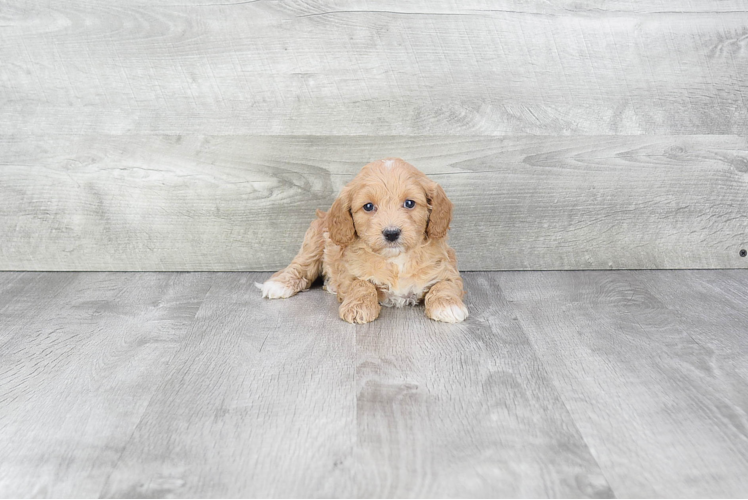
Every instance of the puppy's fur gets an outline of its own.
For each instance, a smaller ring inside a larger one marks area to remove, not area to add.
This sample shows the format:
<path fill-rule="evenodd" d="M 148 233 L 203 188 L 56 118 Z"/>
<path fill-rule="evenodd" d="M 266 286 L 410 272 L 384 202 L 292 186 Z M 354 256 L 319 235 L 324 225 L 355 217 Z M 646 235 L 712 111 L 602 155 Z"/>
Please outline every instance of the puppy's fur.
<path fill-rule="evenodd" d="M 327 214 L 317 210 L 317 218 L 307 230 L 301 249 L 288 267 L 276 273 L 262 285 L 257 284 L 266 298 L 286 298 L 308 288 L 321 272 L 325 277 L 325 289 L 338 295 L 340 318 L 351 323 L 367 323 L 377 318 L 382 305 L 399 307 L 416 304 L 424 298 L 426 315 L 433 320 L 453 323 L 463 321 L 469 314 L 462 300 L 465 294 L 457 266 L 455 253 L 446 243 L 452 212 L 452 204 L 441 187 L 407 162 L 395 157 L 370 163 L 344 188 Z M 384 235 L 385 230 L 400 230 L 400 236 L 392 243 Z M 406 206 L 406 199 L 416 203 L 411 209 Z"/>

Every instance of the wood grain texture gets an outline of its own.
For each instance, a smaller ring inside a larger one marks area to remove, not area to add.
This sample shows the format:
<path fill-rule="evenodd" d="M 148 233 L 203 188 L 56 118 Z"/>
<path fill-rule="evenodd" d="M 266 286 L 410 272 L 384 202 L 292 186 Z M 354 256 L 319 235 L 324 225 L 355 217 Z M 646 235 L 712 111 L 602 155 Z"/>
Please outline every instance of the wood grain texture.
<path fill-rule="evenodd" d="M 63 2 L 8 0 L 0 13 L 0 270 L 275 270 L 285 265 L 294 254 L 315 208 L 327 208 L 338 190 L 367 160 L 400 155 L 433 175 L 458 203 L 452 240 L 465 270 L 532 269 L 714 268 L 748 267 L 737 253 L 748 246 L 747 78 L 748 6 L 743 0 L 562 2 L 486 1 L 274 1 L 146 0 Z"/>
<path fill-rule="evenodd" d="M 612 491 L 522 330 L 504 300 L 496 294 L 493 281 L 485 274 L 470 273 L 464 276 L 471 316 L 460 325 L 439 324 L 426 318 L 422 307 L 383 310 L 379 320 L 356 329 L 357 353 L 358 497 L 371 498 L 435 497 L 458 498 L 553 498 L 612 497 Z"/>
<path fill-rule="evenodd" d="M 0 315 L 9 302 L 10 302 L 25 288 L 27 287 L 29 282 L 33 280 L 33 274 L 20 272 L 0 272 Z"/>
<path fill-rule="evenodd" d="M 706 325 L 690 321 L 671 308 L 693 283 L 691 274 L 679 272 L 594 272 L 506 273 L 492 275 L 496 286 L 503 292 L 574 420 L 617 497 L 744 497 L 748 491 L 748 417 L 745 381 L 734 368 L 730 357 L 693 337 L 693 331 Z M 695 314 L 707 316 L 726 293 L 719 287 L 701 302 L 689 302 Z M 664 276 L 668 279 L 675 295 L 660 300 L 648 291 L 648 285 Z M 711 326 L 712 341 L 731 336 L 726 321 Z M 745 314 L 728 324 L 745 335 L 748 325 Z"/>
<path fill-rule="evenodd" d="M 103 133 L 355 135 L 640 134 L 747 134 L 748 126 L 747 90 L 748 7 L 744 1 L 705 1 L 526 2 L 518 0 L 421 1 L 413 2 L 316 0 L 312 2 L 112 1 L 58 2 L 4 0 L 0 34 L 0 133 L 66 134 Z"/>
<path fill-rule="evenodd" d="M 658 275 L 656 279 L 642 279 L 646 294 L 638 297 L 639 301 L 649 299 L 648 294 L 652 294 L 677 314 L 676 323 L 688 328 L 689 336 L 720 360 L 719 372 L 733 372 L 735 383 L 733 387 L 736 398 L 742 401 L 741 414 L 748 414 L 748 393 L 745 389 L 748 384 L 748 331 L 744 325 L 748 322 L 748 271 L 692 271 L 684 272 L 688 280 L 688 287 L 679 286 L 684 276 L 666 274 Z M 714 296 L 719 296 L 721 300 L 714 300 Z"/>
<path fill-rule="evenodd" d="M 295 254 L 316 208 L 327 210 L 340 189 L 368 161 L 390 155 L 403 156 L 443 185 L 456 207 L 450 239 L 462 270 L 669 268 L 748 268 L 748 258 L 740 258 L 739 249 L 748 248 L 748 143 L 734 136 L 522 138 L 388 137 L 263 137 L 171 136 L 115 137 L 91 136 L 33 138 L 1 136 L 0 147 L 0 232 L 5 236 L 0 251 L 0 270 L 275 270 L 287 265 Z"/>
<path fill-rule="evenodd" d="M 269 275 L 219 274 L 181 348 L 170 364 L 170 375 L 156 382 L 158 389 L 101 494 L 105 497 L 316 497 L 350 497 L 355 493 L 351 469 L 356 438 L 355 361 L 355 328 L 337 319 L 337 300 L 318 289 L 290 300 L 269 301 L 262 298 L 252 283 L 266 279 Z"/>
<path fill-rule="evenodd" d="M 37 273 L 0 273 L 3 278 L 7 278 L 0 292 L 0 347 L 14 339 L 16 335 L 23 334 L 28 323 L 32 321 L 42 312 L 46 310 L 69 285 L 77 279 L 77 275 L 73 273 L 58 273 L 51 275 L 41 275 Z"/>
<path fill-rule="evenodd" d="M 316 287 L 289 300 L 263 301 L 251 283 L 268 277 L 267 273 L 0 273 L 0 292 L 17 289 L 17 297 L 2 304 L 0 367 L 0 497 L 502 497 L 745 497 L 748 492 L 748 411 L 744 356 L 748 318 L 744 305 L 748 270 L 699 271 L 464 273 L 470 317 L 460 325 L 439 325 L 425 319 L 422 308 L 386 309 L 374 324 L 353 327 L 337 319 L 335 298 Z"/>
<path fill-rule="evenodd" d="M 61 277 L 71 281 L 50 300 L 40 300 L 35 309 L 14 312 L 1 328 L 5 336 L 8 326 L 14 335 L 0 346 L 0 440 L 3 450 L 0 454 L 0 494 L 4 497 L 97 497 L 120 456 L 184 335 L 213 279 L 213 274 L 141 274 L 98 273 L 61 275 L 56 273 L 40 275 L 18 299 L 23 305 L 27 296 L 43 297 L 58 286 Z M 2 314 L 9 314 L 7 306 Z"/>

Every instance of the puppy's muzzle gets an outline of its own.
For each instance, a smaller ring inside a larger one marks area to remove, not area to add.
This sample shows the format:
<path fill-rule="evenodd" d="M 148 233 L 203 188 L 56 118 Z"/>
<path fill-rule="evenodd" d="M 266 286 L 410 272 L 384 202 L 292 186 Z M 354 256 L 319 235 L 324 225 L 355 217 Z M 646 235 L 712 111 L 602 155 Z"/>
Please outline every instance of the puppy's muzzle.
<path fill-rule="evenodd" d="M 399 238 L 401 234 L 401 230 L 398 228 L 385 228 L 382 232 L 385 239 L 389 242 L 396 242 Z"/>

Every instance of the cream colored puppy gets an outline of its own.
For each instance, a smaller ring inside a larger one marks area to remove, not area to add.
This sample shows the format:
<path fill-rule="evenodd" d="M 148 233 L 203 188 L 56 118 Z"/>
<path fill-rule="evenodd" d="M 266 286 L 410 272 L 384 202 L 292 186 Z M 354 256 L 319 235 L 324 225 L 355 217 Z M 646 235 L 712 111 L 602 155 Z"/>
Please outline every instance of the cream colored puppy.
<path fill-rule="evenodd" d="M 465 294 L 457 266 L 455 253 L 446 243 L 452 212 L 452 204 L 441 187 L 407 162 L 395 157 L 370 163 L 343 189 L 328 213 L 317 211 L 317 217 L 307 230 L 301 249 L 291 263 L 263 284 L 256 284 L 266 298 L 287 298 L 309 287 L 320 274 L 324 275 L 325 289 L 338 295 L 340 318 L 351 323 L 366 323 L 378 318 L 382 305 L 400 307 L 425 301 L 425 313 L 430 319 L 451 323 L 463 321 L 469 313 L 462 299 Z"/>

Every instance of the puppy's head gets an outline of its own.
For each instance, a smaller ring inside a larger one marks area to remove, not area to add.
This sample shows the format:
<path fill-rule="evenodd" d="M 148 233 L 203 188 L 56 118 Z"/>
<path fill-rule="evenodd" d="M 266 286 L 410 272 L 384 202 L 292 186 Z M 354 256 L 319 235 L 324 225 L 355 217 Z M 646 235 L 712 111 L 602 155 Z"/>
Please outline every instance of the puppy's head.
<path fill-rule="evenodd" d="M 400 159 L 392 158 L 370 163 L 347 185 L 333 204 L 328 215 L 328 231 L 333 242 L 340 246 L 347 246 L 359 237 L 371 250 L 386 256 L 393 256 L 410 249 L 426 238 L 442 238 L 446 236 L 452 216 L 452 204 L 441 187 L 410 164 Z"/>

